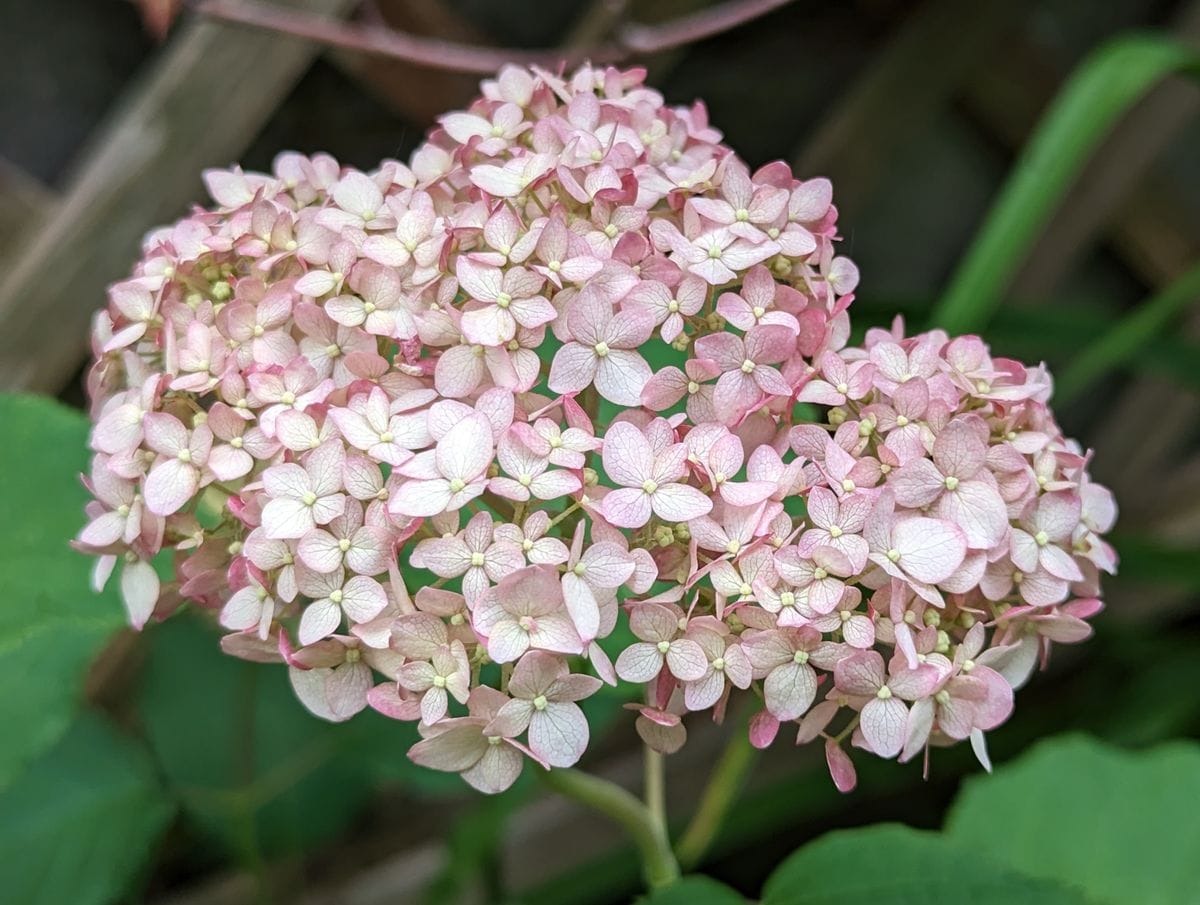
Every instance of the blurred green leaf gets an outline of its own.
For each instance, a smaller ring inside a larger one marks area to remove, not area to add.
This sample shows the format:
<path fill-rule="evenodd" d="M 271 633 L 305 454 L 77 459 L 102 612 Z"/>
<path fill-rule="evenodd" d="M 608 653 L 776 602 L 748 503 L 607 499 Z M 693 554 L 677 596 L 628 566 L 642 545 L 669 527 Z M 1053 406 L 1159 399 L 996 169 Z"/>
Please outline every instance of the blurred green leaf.
<path fill-rule="evenodd" d="M 1096 709 L 1103 711 L 1101 730 L 1107 740 L 1122 745 L 1136 746 L 1150 744 L 1173 737 L 1200 734 L 1200 698 L 1190 694 L 1179 694 L 1179 688 L 1200 688 L 1200 657 L 1195 656 L 1200 647 L 1200 633 L 1178 627 L 1166 634 L 1158 626 L 1141 633 L 1133 633 L 1128 625 L 1118 626 L 1119 638 L 1105 656 L 1105 666 L 1120 675 L 1113 690 Z"/>
<path fill-rule="evenodd" d="M 1140 304 L 1130 313 L 1121 319 L 1073 360 L 1056 383 L 1056 393 L 1060 400 L 1072 399 L 1107 370 L 1125 365 L 1146 350 L 1152 340 L 1169 325 L 1172 319 L 1187 306 L 1200 298 L 1200 264 L 1166 288 Z"/>
<path fill-rule="evenodd" d="M 832 832 L 801 848 L 783 862 L 766 881 L 762 905 L 915 905 L 919 903 L 965 903 L 976 905 L 1086 905 L 1086 898 L 1052 881 L 1028 877 L 989 859 L 975 838 L 970 846 L 961 846 L 939 834 L 894 824 L 881 824 L 861 829 Z M 990 849 L 992 832 L 985 834 Z"/>
<path fill-rule="evenodd" d="M 427 905 L 450 905 L 461 902 L 471 888 L 481 885 L 494 900 L 499 892 L 500 851 L 505 835 L 505 828 L 511 815 L 529 800 L 531 790 L 535 787 L 530 771 L 526 770 L 514 786 L 499 795 L 477 797 L 469 813 L 455 823 L 447 839 L 448 856 L 444 866 L 429 884 L 425 898 Z"/>
<path fill-rule="evenodd" d="M 706 876 L 695 875 L 684 877 L 669 887 L 650 894 L 638 900 L 639 905 L 749 905 L 748 901 L 733 889 Z"/>
<path fill-rule="evenodd" d="M 1119 37 L 1090 55 L 1068 81 L 1038 125 L 932 316 L 934 324 L 956 334 L 980 329 L 990 321 L 1016 271 L 1082 167 L 1119 117 L 1164 77 L 1177 71 L 1200 75 L 1200 53 L 1167 37 L 1137 34 Z"/>
<path fill-rule="evenodd" d="M 0 608 L 0 686 L 7 692 L 0 701 L 0 724 L 10 729 L 0 739 L 0 788 L 30 760 L 53 745 L 67 729 L 79 704 L 84 675 L 91 660 L 124 621 L 122 608 L 111 590 L 100 598 L 89 589 L 90 559 L 71 550 L 67 544 L 84 524 L 84 505 L 88 497 L 77 476 L 87 468 L 87 418 L 51 400 L 28 396 L 0 395 L 0 421 L 4 426 L 0 454 L 0 498 L 7 516 L 0 552 L 0 584 L 5 590 L 6 605 Z"/>
<path fill-rule="evenodd" d="M 1119 572 L 1121 580 L 1136 583 L 1171 586 L 1192 590 L 1200 590 L 1200 550 L 1175 546 L 1167 542 L 1150 537 L 1129 535 L 1119 535 L 1110 539 L 1120 556 L 1120 567 Z"/>
<path fill-rule="evenodd" d="M 182 617 L 152 629 L 146 666 L 141 676 L 137 706 L 149 742 L 170 785 L 195 825 L 245 862 L 253 863 L 260 857 L 305 850 L 343 830 L 361 810 L 376 787 L 385 779 L 440 788 L 462 786 L 457 778 L 419 769 L 405 758 L 406 749 L 417 739 L 414 728 L 366 711 L 344 724 L 328 724 L 309 713 L 294 697 L 285 667 L 239 661 L 220 652 L 216 634 L 197 619 Z"/>
<path fill-rule="evenodd" d="M 993 775 L 970 778 L 947 817 L 946 834 L 970 845 L 985 839 L 990 855 L 1028 875 L 1070 882 L 1096 903 L 1166 905 L 1195 901 L 1200 887 L 1200 811 L 1200 744 L 1177 742 L 1144 752 L 1126 752 L 1082 735 L 1049 739 Z"/>
<path fill-rule="evenodd" d="M 104 905 L 124 896 L 149 862 L 156 841 L 168 823 L 174 810 L 161 790 L 148 757 L 136 743 L 119 735 L 108 723 L 95 714 L 83 714 L 51 751 L 36 761 L 0 798 L 0 899 L 23 905 Z"/>

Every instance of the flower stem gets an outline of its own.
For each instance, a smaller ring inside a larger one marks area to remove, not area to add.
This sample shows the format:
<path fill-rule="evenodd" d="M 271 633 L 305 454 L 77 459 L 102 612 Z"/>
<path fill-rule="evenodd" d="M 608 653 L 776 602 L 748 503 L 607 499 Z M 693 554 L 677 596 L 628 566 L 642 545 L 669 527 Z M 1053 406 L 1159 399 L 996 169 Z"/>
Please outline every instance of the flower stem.
<path fill-rule="evenodd" d="M 667 829 L 665 798 L 664 763 L 663 754 L 645 745 L 644 750 L 644 784 L 643 795 L 647 808 L 656 827 L 663 837 L 668 836 Z"/>
<path fill-rule="evenodd" d="M 581 502 L 575 501 L 569 506 L 551 520 L 547 526 L 547 530 L 555 526 L 581 506 Z"/>
<path fill-rule="evenodd" d="M 697 809 L 675 849 L 678 862 L 687 871 L 699 864 L 711 845 L 735 800 L 746 777 L 755 761 L 757 752 L 750 743 L 748 732 L 744 729 L 733 734 L 712 772 Z"/>
<path fill-rule="evenodd" d="M 668 886 L 680 877 L 679 866 L 672 851 L 663 824 L 657 823 L 648 806 L 622 787 L 608 780 L 574 769 L 554 769 L 540 774 L 548 785 L 559 793 L 599 812 L 622 826 L 630 835 L 641 857 L 646 884 L 652 889 Z"/>

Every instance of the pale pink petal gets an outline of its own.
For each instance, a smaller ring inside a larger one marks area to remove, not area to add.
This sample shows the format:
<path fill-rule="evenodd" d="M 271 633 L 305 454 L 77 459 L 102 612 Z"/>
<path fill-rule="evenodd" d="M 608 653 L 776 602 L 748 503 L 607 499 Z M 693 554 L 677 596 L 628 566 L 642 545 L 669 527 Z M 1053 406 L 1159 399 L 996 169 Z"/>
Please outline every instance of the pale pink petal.
<path fill-rule="evenodd" d="M 689 639 L 677 639 L 670 644 L 666 655 L 666 659 L 669 670 L 674 676 L 682 681 L 694 681 L 702 678 L 708 670 L 708 661 L 700 645 Z"/>
<path fill-rule="evenodd" d="M 486 794 L 497 794 L 510 788 L 519 777 L 523 766 L 524 759 L 521 753 L 509 743 L 498 745 L 488 745 L 483 755 L 475 765 L 463 771 L 462 778 L 475 789 Z"/>
<path fill-rule="evenodd" d="M 332 670 L 332 674 L 326 683 L 325 693 L 330 711 L 337 722 L 346 721 L 367 707 L 367 695 L 371 687 L 372 676 L 370 668 L 360 661 L 355 663 L 346 663 Z"/>
<path fill-rule="evenodd" d="M 382 195 L 374 180 L 363 173 L 356 171 L 351 171 L 344 176 L 332 190 L 332 196 L 335 203 L 344 210 L 362 217 L 366 215 L 373 215 L 381 208 L 383 201 Z"/>
<path fill-rule="evenodd" d="M 922 750 L 926 745 L 933 726 L 935 710 L 934 701 L 930 698 L 926 698 L 916 702 L 909 711 L 905 729 L 905 742 L 900 757 L 901 763 L 909 760 Z"/>
<path fill-rule="evenodd" d="M 341 622 L 341 609 L 329 599 L 322 599 L 309 604 L 305 609 L 301 617 L 298 633 L 298 638 L 301 644 L 306 646 L 321 640 L 336 631 Z"/>
<path fill-rule="evenodd" d="M 516 330 L 516 322 L 511 314 L 495 305 L 485 305 L 485 306 L 464 311 L 461 320 L 461 325 L 464 337 L 470 342 L 491 347 L 498 346 L 514 338 Z"/>
<path fill-rule="evenodd" d="M 604 398 L 619 405 L 636 406 L 640 404 L 641 394 L 652 374 L 650 367 L 639 352 L 620 349 L 610 349 L 606 355 L 598 360 L 595 376 L 595 384 L 598 391 Z"/>
<path fill-rule="evenodd" d="M 343 588 L 343 598 L 341 606 L 348 617 L 357 623 L 368 622 L 385 609 L 387 605 L 387 596 L 382 586 L 372 578 L 364 576 L 357 576 L 350 579 Z"/>
<path fill-rule="evenodd" d="M 637 642 L 624 649 L 618 657 L 615 665 L 616 671 L 620 678 L 628 682 L 643 683 L 653 680 L 663 668 L 664 657 L 655 644 L 644 642 Z M 697 645 L 696 651 L 700 659 L 700 671 L 694 675 L 697 679 L 703 672 L 707 663 Z"/>
<path fill-rule="evenodd" d="M 873 650 L 850 655 L 837 662 L 835 672 L 837 689 L 853 695 L 875 695 L 886 681 L 886 673 L 882 657 Z"/>
<path fill-rule="evenodd" d="M 187 430 L 179 420 L 173 416 L 165 413 L 151 412 L 142 417 L 142 426 L 147 447 L 165 456 L 174 456 L 188 447 L 188 439 Z"/>
<path fill-rule="evenodd" d="M 664 485 L 658 488 L 655 493 L 648 497 L 654 513 L 669 522 L 684 522 L 705 515 L 712 510 L 712 501 L 699 490 L 688 485 L 674 483 Z"/>
<path fill-rule="evenodd" d="M 908 714 L 908 707 L 896 697 L 884 698 L 873 697 L 863 708 L 860 715 L 860 727 L 864 738 L 874 752 L 881 757 L 889 759 L 895 757 L 902 750 L 906 737 L 905 732 Z"/>
<path fill-rule="evenodd" d="M 589 738 L 589 730 L 587 721 L 579 707 L 572 703 L 550 703 L 542 711 L 535 710 L 531 717 L 528 736 L 530 748 L 540 757 L 553 767 L 569 767 L 575 764 L 586 749 Z"/>
<path fill-rule="evenodd" d="M 613 491 L 606 495 L 600 505 L 605 518 L 615 526 L 627 528 L 639 528 L 649 521 L 651 514 L 651 497 L 640 488 L 621 488 Z"/>
<path fill-rule="evenodd" d="M 199 480 L 198 468 L 175 457 L 161 462 L 152 469 L 145 483 L 145 496 L 147 508 L 156 515 L 165 516 L 173 514 L 183 507 L 197 491 Z"/>
<path fill-rule="evenodd" d="M 447 772 L 461 772 L 475 766 L 490 746 L 477 724 L 465 721 L 419 742 L 408 750 L 408 757 L 418 765 Z"/>
<path fill-rule="evenodd" d="M 328 668 L 308 669 L 289 667 L 289 678 L 296 697 L 313 715 L 331 722 L 339 721 L 331 706 L 326 693 L 326 686 L 329 675 L 334 671 Z"/>
<path fill-rule="evenodd" d="M 766 705 L 772 715 L 781 721 L 790 721 L 798 718 L 807 710 L 814 700 L 817 688 L 816 674 L 810 665 L 797 663 L 789 663 L 772 670 L 766 678 L 763 686 Z"/>
<path fill-rule="evenodd" d="M 600 625 L 600 617 L 599 608 L 594 594 L 585 582 L 572 572 L 568 571 L 562 578 L 563 593 L 566 609 L 580 638 L 587 642 L 597 637 Z"/>
<path fill-rule="evenodd" d="M 1082 581 L 1084 577 L 1082 572 L 1072 556 L 1061 548 L 1050 543 L 1040 548 L 1039 555 L 1039 560 L 1044 569 L 1053 576 L 1065 581 Z"/>
<path fill-rule="evenodd" d="M 719 700 L 725 689 L 725 677 L 723 673 L 710 669 L 698 680 L 687 682 L 684 689 L 684 696 L 685 706 L 692 711 L 698 711 L 705 710 L 711 707 Z"/>
<path fill-rule="evenodd" d="M 900 553 L 900 564 L 907 573 L 919 581 L 934 584 L 949 577 L 960 565 L 966 553 L 966 540 L 961 530 L 945 521 L 926 518 L 914 518 L 900 521 L 893 530 L 893 544 Z"/>
<path fill-rule="evenodd" d="M 856 785 L 856 771 L 848 754 L 832 739 L 827 739 L 825 746 L 825 750 L 827 765 L 836 788 L 843 793 L 852 792 Z"/>
<path fill-rule="evenodd" d="M 653 455 L 649 444 L 641 430 L 631 423 L 622 421 L 612 425 L 605 436 L 602 454 L 602 460 L 605 472 L 617 484 L 628 487 L 640 487 L 650 476 L 653 463 Z"/>
<path fill-rule="evenodd" d="M 483 415 L 476 414 L 468 417 L 454 426 L 439 442 L 436 449 L 436 458 L 439 469 L 444 476 L 469 481 L 477 477 L 485 470 L 492 459 L 494 449 L 491 425 Z"/>
<path fill-rule="evenodd" d="M 530 489 L 535 497 L 542 500 L 551 500 L 572 494 L 580 490 L 582 486 L 580 479 L 575 475 L 565 470 L 551 470 L 540 475 L 531 482 Z"/>
<path fill-rule="evenodd" d="M 557 351 L 552 361 L 548 385 L 553 392 L 567 394 L 580 392 L 590 384 L 596 376 L 599 359 L 591 347 L 572 342 L 568 342 Z"/>
<path fill-rule="evenodd" d="M 439 393 L 449 398 L 461 398 L 469 395 L 478 387 L 484 376 L 485 366 L 483 358 L 472 345 L 457 345 L 445 350 L 439 358 L 435 370 L 435 384 Z"/>
<path fill-rule="evenodd" d="M 660 411 L 669 408 L 679 402 L 687 392 L 689 384 L 687 376 L 676 367 L 667 367 L 660 370 L 652 376 L 643 388 L 640 403 L 653 411 Z"/>
<path fill-rule="evenodd" d="M 160 590 L 160 581 L 156 572 L 149 562 L 142 560 L 125 563 L 121 573 L 120 590 L 122 599 L 130 623 L 136 630 L 141 630 L 152 614 L 156 605 Z"/>
<path fill-rule="evenodd" d="M 488 654 L 496 663 L 505 663 L 517 660 L 530 647 L 530 635 L 513 620 L 501 620 L 491 627 L 487 640 L 487 648 Z"/>
<path fill-rule="evenodd" d="M 542 650 L 567 654 L 581 654 L 585 646 L 570 618 L 565 612 L 542 616 L 536 620 L 536 627 L 529 634 L 530 644 Z"/>
<path fill-rule="evenodd" d="M 997 490 L 988 483 L 981 481 L 966 481 L 941 495 L 937 509 L 937 515 L 962 529 L 969 548 L 979 550 L 991 549 L 1004 540 L 1009 527 L 1007 509 Z"/>
<path fill-rule="evenodd" d="M 933 448 L 933 459 L 940 471 L 946 475 L 950 475 L 966 480 L 974 476 L 983 465 L 986 459 L 986 446 L 977 432 L 964 421 L 956 420 L 947 425 L 938 435 Z"/>
<path fill-rule="evenodd" d="M 896 501 L 903 506 L 913 508 L 921 508 L 933 503 L 945 489 L 944 476 L 929 459 L 921 458 L 908 463 L 894 473 L 888 481 L 888 485 L 895 493 Z"/>

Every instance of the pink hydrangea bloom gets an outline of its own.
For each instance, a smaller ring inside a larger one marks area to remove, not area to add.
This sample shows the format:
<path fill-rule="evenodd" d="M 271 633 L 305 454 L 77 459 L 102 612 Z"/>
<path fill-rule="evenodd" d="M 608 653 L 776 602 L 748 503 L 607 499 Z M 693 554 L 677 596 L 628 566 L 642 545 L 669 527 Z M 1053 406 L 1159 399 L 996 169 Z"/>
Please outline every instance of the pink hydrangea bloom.
<path fill-rule="evenodd" d="M 711 502 L 700 490 L 680 481 L 686 474 L 686 450 L 682 444 L 671 444 L 660 450 L 653 449 L 643 432 L 627 422 L 613 424 L 604 441 L 603 460 L 606 472 L 620 487 L 604 497 L 603 508 L 605 518 L 618 527 L 637 528 L 646 524 L 653 514 L 668 521 L 686 521 L 706 514 L 713 507 Z"/>
<path fill-rule="evenodd" d="M 994 357 L 979 337 L 871 329 L 860 347 L 848 345 L 857 267 L 838 253 L 838 214 L 828 179 L 799 180 L 783 161 L 752 169 L 724 144 L 701 104 L 676 108 L 642 83 L 643 71 L 586 67 L 566 76 L 507 66 L 465 110 L 448 113 L 412 158 L 363 173 L 323 155 L 280 154 L 269 174 L 213 170 L 204 175 L 213 204 L 147 236 L 133 274 L 112 286 L 94 325 L 88 519 L 74 545 L 95 557 L 98 587 L 116 573 L 130 622 L 138 628 L 193 600 L 226 632 L 221 648 L 246 659 L 286 663 L 296 696 L 320 719 L 345 720 L 366 708 L 417 724 L 422 737 L 408 756 L 492 794 L 511 786 L 528 758 L 543 769 L 574 765 L 591 735 L 579 703 L 605 682 L 640 685 L 631 708 L 640 737 L 663 753 L 677 751 L 702 713 L 720 721 L 735 694 L 762 701 L 748 731 L 754 745 L 821 741 L 834 784 L 845 792 L 857 782 L 847 747 L 905 761 L 966 739 L 986 765 L 986 735 L 1011 715 L 1014 693 L 1056 644 L 1083 641 L 1100 607 L 1100 575 L 1117 567 L 1105 535 L 1117 517 L 1111 494 L 1088 476 L 1090 456 L 1061 433 L 1048 406 L 1052 383 L 1045 369 Z M 160 581 L 158 557 L 175 559 L 175 575 Z"/>

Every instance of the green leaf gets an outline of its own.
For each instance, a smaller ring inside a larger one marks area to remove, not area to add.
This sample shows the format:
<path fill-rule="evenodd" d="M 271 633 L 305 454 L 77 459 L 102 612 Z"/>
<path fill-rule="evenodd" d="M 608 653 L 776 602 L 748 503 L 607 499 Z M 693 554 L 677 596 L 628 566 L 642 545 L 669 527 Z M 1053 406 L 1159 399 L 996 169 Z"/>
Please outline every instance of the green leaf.
<path fill-rule="evenodd" d="M 1054 882 L 1028 877 L 989 859 L 981 849 L 981 838 L 990 850 L 994 833 L 990 828 L 983 836 L 976 835 L 971 844 L 961 846 L 939 834 L 894 824 L 883 824 L 860 829 L 831 832 L 796 851 L 770 876 L 764 888 L 763 905 L 922 905 L 926 903 L 965 903 L 971 905 L 1086 905 L 1086 898 Z"/>
<path fill-rule="evenodd" d="M 406 760 L 405 750 L 417 740 L 414 728 L 365 711 L 346 723 L 330 724 L 310 714 L 294 697 L 285 666 L 244 662 L 221 653 L 217 634 L 197 619 L 180 617 L 150 630 L 148 662 L 140 678 L 137 706 L 148 739 L 172 790 L 179 796 L 189 819 L 200 831 L 249 864 L 264 856 L 306 850 L 343 830 L 357 815 L 383 779 L 459 787 L 459 778 L 422 770 Z"/>
<path fill-rule="evenodd" d="M 1200 560 L 1200 549 L 1175 546 L 1170 542 L 1144 536 L 1118 535 L 1110 539 L 1120 556 L 1120 577 L 1123 582 L 1161 586 L 1171 586 L 1194 591 L 1200 590 L 1200 569 L 1195 568 Z"/>
<path fill-rule="evenodd" d="M 699 874 L 682 878 L 670 886 L 652 893 L 638 900 L 639 905 L 749 905 L 748 900 L 731 888 L 708 877 Z"/>
<path fill-rule="evenodd" d="M 1195 901 L 1200 885 L 1200 815 L 1200 744 L 1180 742 L 1141 752 L 1124 751 L 1080 735 L 1047 740 L 990 777 L 970 778 L 951 810 L 945 832 L 967 844 L 986 838 L 989 854 L 1031 876 L 1059 879 L 1083 891 L 1096 903 L 1164 905 Z"/>
<path fill-rule="evenodd" d="M 1141 303 L 1129 314 L 1121 319 L 1073 360 L 1056 383 L 1056 395 L 1060 401 L 1074 398 L 1095 379 L 1109 369 L 1125 365 L 1146 349 L 1152 340 L 1169 325 L 1172 319 L 1188 305 L 1200 298 L 1200 264 L 1162 291 Z"/>
<path fill-rule="evenodd" d="M 123 897 L 146 868 L 157 840 L 174 812 L 159 786 L 146 753 L 95 714 L 84 714 L 53 749 L 36 762 L 0 798 L 0 890 L 4 901 L 26 905 L 104 905 Z"/>
<path fill-rule="evenodd" d="M 426 905 L 448 905 L 461 902 L 475 884 L 486 886 L 500 872 L 500 854 L 505 838 L 505 829 L 513 813 L 528 801 L 530 792 L 534 785 L 527 770 L 517 784 L 504 792 L 493 796 L 477 796 L 470 810 L 454 824 L 445 838 L 447 853 L 445 863 L 428 885 L 425 897 Z"/>
<path fill-rule="evenodd" d="M 0 739 L 0 789 L 30 760 L 53 745 L 67 729 L 79 705 L 84 675 L 90 662 L 125 619 L 113 590 L 98 598 L 88 586 L 92 560 L 71 550 L 68 543 L 85 522 L 83 508 L 89 496 L 79 482 L 79 474 L 87 468 L 87 418 L 51 400 L 28 396 L 0 395 L 0 424 L 4 424 L 0 453 L 0 494 L 7 517 L 0 531 L 0 587 L 4 587 L 5 605 L 0 608 L 0 687 L 7 691 L 0 700 L 0 725 L 10 728 Z"/>
<path fill-rule="evenodd" d="M 1051 217 L 1057 205 L 1093 152 L 1119 117 L 1167 75 L 1177 72 L 1200 74 L 1200 52 L 1165 37 L 1141 34 L 1118 37 L 1089 56 L 1069 80 L 1037 127 L 932 317 L 935 324 L 954 334 L 980 329 L 989 322 L 1021 263 Z"/>

